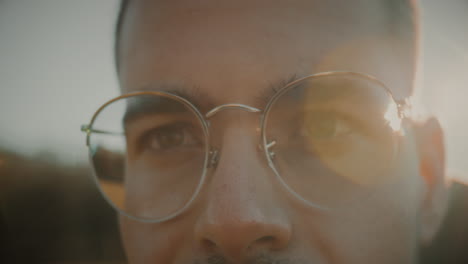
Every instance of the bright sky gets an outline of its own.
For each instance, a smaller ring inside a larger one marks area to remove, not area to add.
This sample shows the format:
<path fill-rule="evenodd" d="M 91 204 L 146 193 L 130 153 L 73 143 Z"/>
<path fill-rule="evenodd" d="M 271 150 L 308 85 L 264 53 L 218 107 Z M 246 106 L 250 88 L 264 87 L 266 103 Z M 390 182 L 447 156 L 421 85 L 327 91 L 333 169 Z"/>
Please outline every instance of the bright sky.
<path fill-rule="evenodd" d="M 15 0 L 0 0 L 0 146 L 10 148 L 29 155 L 35 155 L 42 151 L 57 153 L 61 160 L 73 163 L 84 161 L 87 157 L 84 135 L 79 131 L 80 125 L 88 122 L 95 109 L 103 102 L 117 95 L 117 86 L 113 63 L 113 30 L 118 0 L 43 0 L 39 1 Z M 420 0 L 423 5 L 424 34 L 423 63 L 420 85 L 424 86 L 423 100 L 427 108 L 439 118 L 445 128 L 449 168 L 463 173 L 468 181 L 468 141 L 465 136 L 468 132 L 468 113 L 466 101 L 468 97 L 468 27 L 468 0 L 452 0 L 448 1 L 428 0 Z"/>

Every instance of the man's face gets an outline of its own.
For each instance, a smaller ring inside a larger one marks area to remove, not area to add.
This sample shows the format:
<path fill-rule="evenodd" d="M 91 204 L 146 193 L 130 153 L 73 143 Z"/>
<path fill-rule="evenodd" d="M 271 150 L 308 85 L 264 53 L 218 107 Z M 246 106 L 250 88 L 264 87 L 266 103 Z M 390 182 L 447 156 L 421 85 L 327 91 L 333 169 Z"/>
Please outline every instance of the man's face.
<path fill-rule="evenodd" d="M 123 92 L 127 93 L 150 87 L 156 90 L 176 84 L 201 102 L 207 100 L 213 106 L 231 103 L 241 103 L 264 110 L 265 104 L 258 100 L 258 94 L 274 94 L 269 89 L 270 84 L 319 72 L 342 70 L 366 73 L 375 76 L 389 86 L 396 99 L 403 99 L 410 95 L 413 75 L 413 57 L 410 39 L 401 40 L 391 33 L 388 9 L 379 1 L 132 1 L 127 11 L 121 39 L 119 75 Z M 392 177 L 384 183 L 366 190 L 368 197 L 352 203 L 338 211 L 328 212 L 303 204 L 277 180 L 258 147 L 260 141 L 258 115 L 239 110 L 219 112 L 211 121 L 212 144 L 221 152 L 216 168 L 210 170 L 203 188 L 190 208 L 178 217 L 156 224 L 143 223 L 124 217 L 120 219 L 123 241 L 130 263 L 411 263 L 416 259 L 420 242 L 420 219 L 425 197 L 424 181 L 419 172 L 420 164 L 411 127 L 407 124 Z"/>

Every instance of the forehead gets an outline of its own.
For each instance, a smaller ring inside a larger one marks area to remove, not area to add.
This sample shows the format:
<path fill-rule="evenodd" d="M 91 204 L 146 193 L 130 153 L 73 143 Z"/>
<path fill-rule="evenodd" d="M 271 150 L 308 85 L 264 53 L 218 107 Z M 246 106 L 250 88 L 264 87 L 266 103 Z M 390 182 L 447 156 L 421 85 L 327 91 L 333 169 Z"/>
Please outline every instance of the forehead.
<path fill-rule="evenodd" d="M 413 57 L 411 48 L 403 41 L 391 35 L 389 15 L 382 1 L 368 0 L 346 1 L 342 0 L 316 1 L 264 1 L 260 0 L 240 1 L 209 0 L 199 1 L 151 1 L 137 0 L 131 2 L 125 16 L 120 43 L 120 58 L 119 77 L 125 93 L 153 85 L 158 90 L 157 84 L 174 84 L 194 87 L 215 98 L 221 103 L 236 101 L 242 103 L 249 103 L 249 98 L 272 83 L 289 78 L 294 75 L 299 77 L 319 72 L 340 70 L 361 72 L 375 76 L 387 84 L 398 98 L 410 94 L 413 69 Z"/>

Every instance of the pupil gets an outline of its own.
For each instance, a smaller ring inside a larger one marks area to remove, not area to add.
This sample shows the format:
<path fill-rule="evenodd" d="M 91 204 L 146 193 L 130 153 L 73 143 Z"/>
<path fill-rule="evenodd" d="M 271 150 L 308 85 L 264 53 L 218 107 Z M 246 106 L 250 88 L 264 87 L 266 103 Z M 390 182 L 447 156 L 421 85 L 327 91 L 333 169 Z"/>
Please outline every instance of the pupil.
<path fill-rule="evenodd" d="M 169 130 L 163 132 L 158 135 L 158 140 L 160 144 L 161 148 L 165 149 L 167 148 L 180 146 L 182 143 L 184 139 L 183 131 L 180 129 L 167 129 Z"/>
<path fill-rule="evenodd" d="M 323 138 L 328 138 L 334 136 L 336 131 L 336 119 L 329 115 L 320 114 L 316 114 L 316 115 L 312 117 L 309 123 L 308 128 L 308 133 L 311 137 L 316 138 L 322 139 Z"/>

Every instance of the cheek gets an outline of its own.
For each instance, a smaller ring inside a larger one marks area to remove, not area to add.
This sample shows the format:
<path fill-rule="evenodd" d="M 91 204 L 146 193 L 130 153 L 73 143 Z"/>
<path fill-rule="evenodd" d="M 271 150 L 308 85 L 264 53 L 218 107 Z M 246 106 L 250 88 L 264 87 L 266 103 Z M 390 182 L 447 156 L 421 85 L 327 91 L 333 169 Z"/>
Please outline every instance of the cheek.
<path fill-rule="evenodd" d="M 183 259 L 186 246 L 183 234 L 188 232 L 179 225 L 176 225 L 177 229 L 165 224 L 158 224 L 140 223 L 122 216 L 119 220 L 121 235 L 121 237 L 127 258 L 129 263 L 137 263 L 141 264 L 148 263 L 173 263 L 177 259 Z"/>
<path fill-rule="evenodd" d="M 192 175 L 194 170 L 192 165 L 180 166 L 170 171 L 158 168 L 152 161 L 142 160 L 128 163 L 126 169 L 125 188 L 126 192 L 125 203 L 127 212 L 133 215 L 144 218 L 155 219 L 169 216 L 175 214 L 189 202 L 196 190 L 201 180 L 200 177 L 187 177 Z"/>
<path fill-rule="evenodd" d="M 421 199 L 421 180 L 419 176 L 417 159 L 412 144 L 406 143 L 406 148 L 401 149 L 397 165 L 390 176 L 389 181 L 370 190 L 358 200 L 337 211 L 330 213 L 313 213 L 309 210 L 298 218 L 296 230 L 301 229 L 308 230 L 301 233 L 303 239 L 307 241 L 312 245 L 324 245 L 325 251 L 329 254 L 328 258 L 334 260 L 338 263 L 412 263 L 416 257 L 419 244 L 418 231 L 419 227 L 418 218 Z"/>
<path fill-rule="evenodd" d="M 312 248 L 320 248 L 322 253 L 327 254 L 326 258 L 335 263 L 346 263 L 350 264 L 357 263 L 401 263 L 411 263 L 415 256 L 418 242 L 417 233 L 417 215 L 411 212 L 411 208 L 402 205 L 398 206 L 393 202 L 389 202 L 384 199 L 375 198 L 361 203 L 359 206 L 349 208 L 336 214 L 323 216 L 309 215 L 302 217 L 300 221 L 296 226 L 296 230 L 302 230 L 299 239 L 306 241 Z"/>

